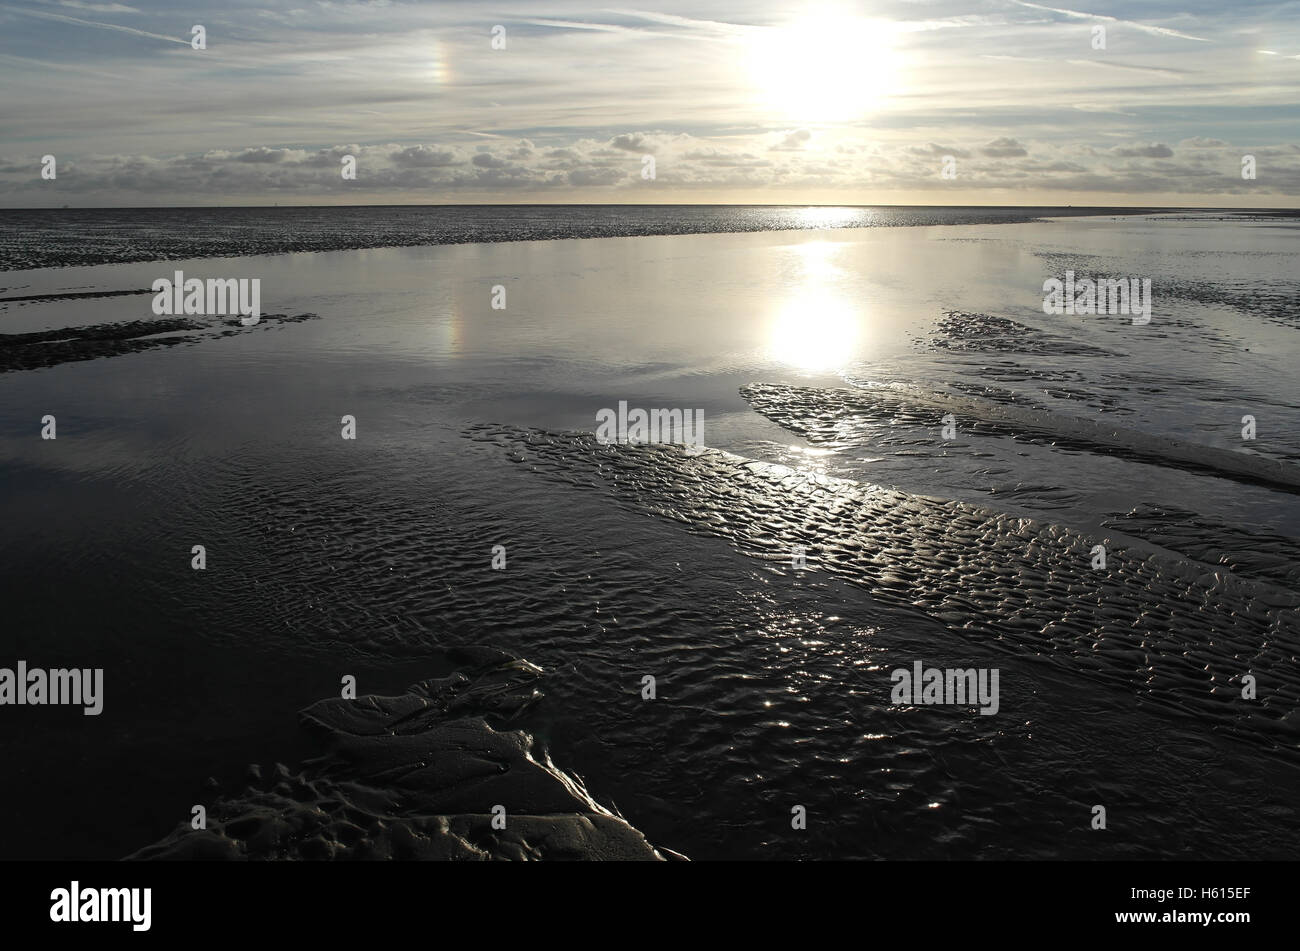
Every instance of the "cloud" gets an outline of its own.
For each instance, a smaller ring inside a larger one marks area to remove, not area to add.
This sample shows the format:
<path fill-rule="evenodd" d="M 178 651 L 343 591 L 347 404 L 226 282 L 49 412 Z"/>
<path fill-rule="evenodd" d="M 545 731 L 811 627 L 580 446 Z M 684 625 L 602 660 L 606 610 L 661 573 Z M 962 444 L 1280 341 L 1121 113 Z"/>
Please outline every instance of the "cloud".
<path fill-rule="evenodd" d="M 610 138 L 609 145 L 616 149 L 639 153 L 653 152 L 653 146 L 642 133 L 624 133 Z"/>
<path fill-rule="evenodd" d="M 344 156 L 349 155 L 355 156 L 361 149 L 359 145 L 351 144 L 322 149 L 313 154 L 307 155 L 302 159 L 301 164 L 312 167 L 320 167 L 327 166 L 335 168 L 339 167 Z"/>
<path fill-rule="evenodd" d="M 1070 0 L 988 4 L 972 17 L 957 0 L 886 0 L 870 8 L 872 34 L 897 53 L 898 83 L 889 95 L 872 96 L 870 50 L 849 49 L 847 74 L 817 106 L 845 102 L 853 114 L 816 121 L 765 92 L 770 78 L 752 61 L 758 36 L 779 37 L 790 12 L 776 0 L 746 4 L 700 0 L 684 15 L 613 9 L 595 0 L 548 8 L 539 0 L 507 0 L 493 20 L 472 4 L 380 3 L 326 0 L 300 6 L 198 1 L 162 17 L 163 5 L 135 0 L 0 0 L 6 54 L 0 54 L 0 85 L 23 93 L 7 98 L 0 130 L 0 205 L 196 203 L 337 200 L 491 200 L 494 189 L 509 189 L 512 200 L 560 200 L 592 188 L 598 200 L 692 201 L 711 191 L 734 190 L 732 201 L 885 202 L 896 196 L 1003 203 L 1031 189 L 1065 204 L 1084 192 L 1274 195 L 1300 195 L 1290 58 L 1257 54 L 1260 47 L 1296 53 L 1281 6 L 1194 5 L 1179 14 L 1148 3 L 1141 23 L 1080 12 Z M 834 17 L 818 42 L 761 65 L 818 75 L 819 58 L 844 31 Z M 1267 158 L 1268 175 L 1243 185 L 1232 152 Z M 58 154 L 58 182 L 43 182 L 32 172 L 45 152 Z M 1089 52 L 1089 24 L 1107 23 L 1110 50 Z M 209 50 L 190 51 L 187 30 L 194 21 L 207 25 Z M 491 50 L 489 28 L 496 21 L 508 25 L 509 49 Z M 345 183 L 338 172 L 343 155 L 356 156 L 358 179 Z M 946 155 L 959 159 L 955 183 L 939 179 Z M 656 156 L 656 180 L 641 179 L 640 156 Z M 564 18 L 530 23 L 541 10 Z"/>
<path fill-rule="evenodd" d="M 455 165 L 463 161 L 455 150 L 447 149 L 442 149 L 430 146 L 418 145 L 405 148 L 392 155 L 392 161 L 399 166 L 409 168 L 431 168 Z"/>
<path fill-rule="evenodd" d="M 798 151 L 803 150 L 812 137 L 812 133 L 806 129 L 798 129 L 785 134 L 780 142 L 770 147 L 773 151 Z"/>
<path fill-rule="evenodd" d="M 1021 157 L 1029 155 L 1027 150 L 1017 139 L 1006 137 L 1000 137 L 990 142 L 980 150 L 983 155 L 991 157 Z"/>
<path fill-rule="evenodd" d="M 1130 147 L 1115 147 L 1111 150 L 1115 155 L 1123 157 L 1161 158 L 1168 158 L 1174 156 L 1174 151 L 1168 145 L 1161 143 L 1152 143 L 1145 145 Z"/>
<path fill-rule="evenodd" d="M 913 146 L 907 148 L 907 152 L 912 155 L 928 157 L 942 157 L 950 155 L 959 158 L 967 158 L 971 155 L 969 151 L 951 146 L 946 146 L 931 142 L 922 147 Z"/>
<path fill-rule="evenodd" d="M 252 163 L 271 163 L 283 161 L 290 152 L 285 149 L 272 149 L 261 147 L 246 150 L 235 157 L 236 161 Z"/>
<path fill-rule="evenodd" d="M 430 193 L 488 198 L 505 190 L 526 200 L 561 200 L 567 192 L 593 188 L 616 200 L 643 200 L 646 188 L 674 196 L 719 189 L 746 189 L 778 200 L 798 201 L 801 189 L 849 190 L 871 188 L 886 201 L 890 193 L 951 189 L 938 175 L 942 156 L 960 157 L 957 182 L 969 189 L 1009 192 L 1050 191 L 1074 194 L 1096 192 L 1140 196 L 1154 192 L 1239 194 L 1245 190 L 1235 161 L 1219 161 L 1225 151 L 1271 158 L 1269 179 L 1247 183 L 1254 193 L 1300 195 L 1300 166 L 1295 143 L 1246 148 L 1206 137 L 1181 142 L 1185 155 L 1161 142 L 1080 147 L 1073 138 L 1059 145 L 1034 140 L 1033 155 L 1021 139 L 1002 135 L 975 146 L 957 142 L 895 145 L 873 142 L 868 148 L 856 136 L 825 142 L 819 151 L 771 149 L 771 135 L 792 136 L 791 131 L 728 137 L 726 144 L 685 134 L 663 137 L 653 184 L 641 179 L 635 153 L 609 148 L 608 139 L 578 137 L 540 147 L 533 139 L 469 147 L 453 143 L 339 144 L 301 150 L 275 144 L 183 154 L 95 154 L 59 156 L 58 203 L 107 194 L 128 205 L 168 199 L 205 204 L 259 193 L 306 202 L 340 200 L 363 193 L 373 200 L 402 201 Z M 5 154 L 0 161 L 0 200 L 38 186 L 41 154 Z M 342 180 L 339 160 L 347 154 L 356 157 L 356 180 Z M 1160 172 L 1132 159 L 1160 159 Z M 40 191 L 46 204 L 53 189 Z"/>

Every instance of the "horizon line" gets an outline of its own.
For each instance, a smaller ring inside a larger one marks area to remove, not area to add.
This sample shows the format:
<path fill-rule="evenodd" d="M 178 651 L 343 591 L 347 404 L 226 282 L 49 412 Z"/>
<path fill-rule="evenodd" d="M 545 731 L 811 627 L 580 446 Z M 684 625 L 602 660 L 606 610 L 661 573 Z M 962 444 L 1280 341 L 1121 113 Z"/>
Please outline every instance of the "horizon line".
<path fill-rule="evenodd" d="M 287 208 L 388 208 L 557 207 L 707 207 L 730 208 L 934 208 L 1019 209 L 1043 208 L 1060 209 L 1131 211 L 1241 211 L 1254 212 L 1291 211 L 1300 212 L 1300 205 L 1256 207 L 1227 205 L 1159 205 L 1135 204 L 1113 205 L 1062 204 L 876 203 L 753 202 L 436 202 L 408 203 L 315 204 L 305 203 L 178 205 L 70 205 L 48 206 L 0 206 L 0 211 L 123 210 L 189 210 Z"/>

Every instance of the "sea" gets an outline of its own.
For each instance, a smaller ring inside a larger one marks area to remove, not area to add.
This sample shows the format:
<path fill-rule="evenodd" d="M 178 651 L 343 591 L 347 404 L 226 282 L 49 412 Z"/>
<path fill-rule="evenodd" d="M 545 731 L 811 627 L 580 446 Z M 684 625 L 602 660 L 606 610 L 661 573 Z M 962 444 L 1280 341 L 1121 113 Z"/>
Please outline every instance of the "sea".
<path fill-rule="evenodd" d="M 1280 859 L 1300 850 L 1300 271 L 1300 213 L 1224 209 L 706 206 L 424 206 L 0 210 L 0 569 L 6 591 L 0 667 L 103 668 L 103 708 L 3 707 L 0 858 L 120 858 L 166 836 L 215 793 L 317 754 L 297 713 L 354 681 L 358 695 L 398 696 L 412 683 L 456 671 L 456 649 L 491 647 L 541 667 L 538 701 L 517 722 L 545 756 L 658 846 L 694 859 Z M 156 287 L 179 279 L 259 281 L 260 313 L 170 313 Z M 701 414 L 700 446 L 598 438 L 598 420 L 621 409 Z M 899 694 L 898 683 L 918 668 L 996 673 L 996 704 Z M 1108 298 L 1049 313 L 1049 286 L 1123 280 L 1130 307 Z"/>

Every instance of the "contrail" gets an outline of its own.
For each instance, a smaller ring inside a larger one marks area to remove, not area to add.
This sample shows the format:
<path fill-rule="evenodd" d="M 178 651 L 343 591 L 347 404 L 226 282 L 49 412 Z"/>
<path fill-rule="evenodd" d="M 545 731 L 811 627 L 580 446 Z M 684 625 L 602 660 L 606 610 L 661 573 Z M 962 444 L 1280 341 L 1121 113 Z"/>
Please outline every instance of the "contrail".
<path fill-rule="evenodd" d="M 1139 30 L 1158 35 L 1162 35 L 1201 42 L 1211 42 L 1205 38 L 1197 37 L 1167 28 L 1148 25 L 1104 15 L 1088 13 L 1050 7 L 1022 0 L 1011 0 L 1016 4 L 1029 8 L 1051 12 L 1079 19 L 1100 20 L 1127 25 Z"/>
<path fill-rule="evenodd" d="M 167 41 L 189 46 L 191 41 L 157 34 L 129 27 L 95 21 L 91 21 L 54 13 L 5 6 L 3 9 L 7 11 L 47 19 L 115 31 Z"/>

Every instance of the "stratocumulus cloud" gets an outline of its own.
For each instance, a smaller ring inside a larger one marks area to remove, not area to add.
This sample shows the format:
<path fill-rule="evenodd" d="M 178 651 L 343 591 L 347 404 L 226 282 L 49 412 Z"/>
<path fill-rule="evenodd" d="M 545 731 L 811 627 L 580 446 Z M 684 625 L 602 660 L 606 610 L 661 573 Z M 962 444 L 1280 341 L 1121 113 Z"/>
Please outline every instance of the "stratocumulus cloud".
<path fill-rule="evenodd" d="M 0 141 L 0 201 L 7 205 L 218 202 L 473 201 L 489 200 L 768 201 L 1080 202 L 1165 196 L 1189 204 L 1219 196 L 1246 203 L 1285 204 L 1300 192 L 1293 89 L 1299 45 L 1274 30 L 1264 44 L 1260 24 L 1283 21 L 1282 4 L 1185 12 L 1155 5 L 1128 19 L 1010 0 L 973 15 L 958 0 L 935 0 L 919 20 L 915 4 L 888 0 L 866 15 L 852 7 L 800 10 L 773 1 L 735 9 L 710 0 L 678 12 L 617 10 L 586 0 L 546 6 L 509 0 L 488 14 L 471 5 L 335 4 L 269 9 L 250 0 L 200 2 L 180 13 L 161 0 L 0 7 L 0 77 L 9 93 Z M 46 154 L 58 159 L 57 180 L 39 175 Z M 189 45 L 194 23 L 206 28 L 206 49 Z M 1247 154 L 1257 163 L 1253 180 L 1240 174 Z M 348 155 L 356 161 L 355 179 L 339 174 Z M 781 91 L 806 87 L 818 94 L 791 98 Z M 1176 89 L 1178 114 L 1166 107 Z"/>

